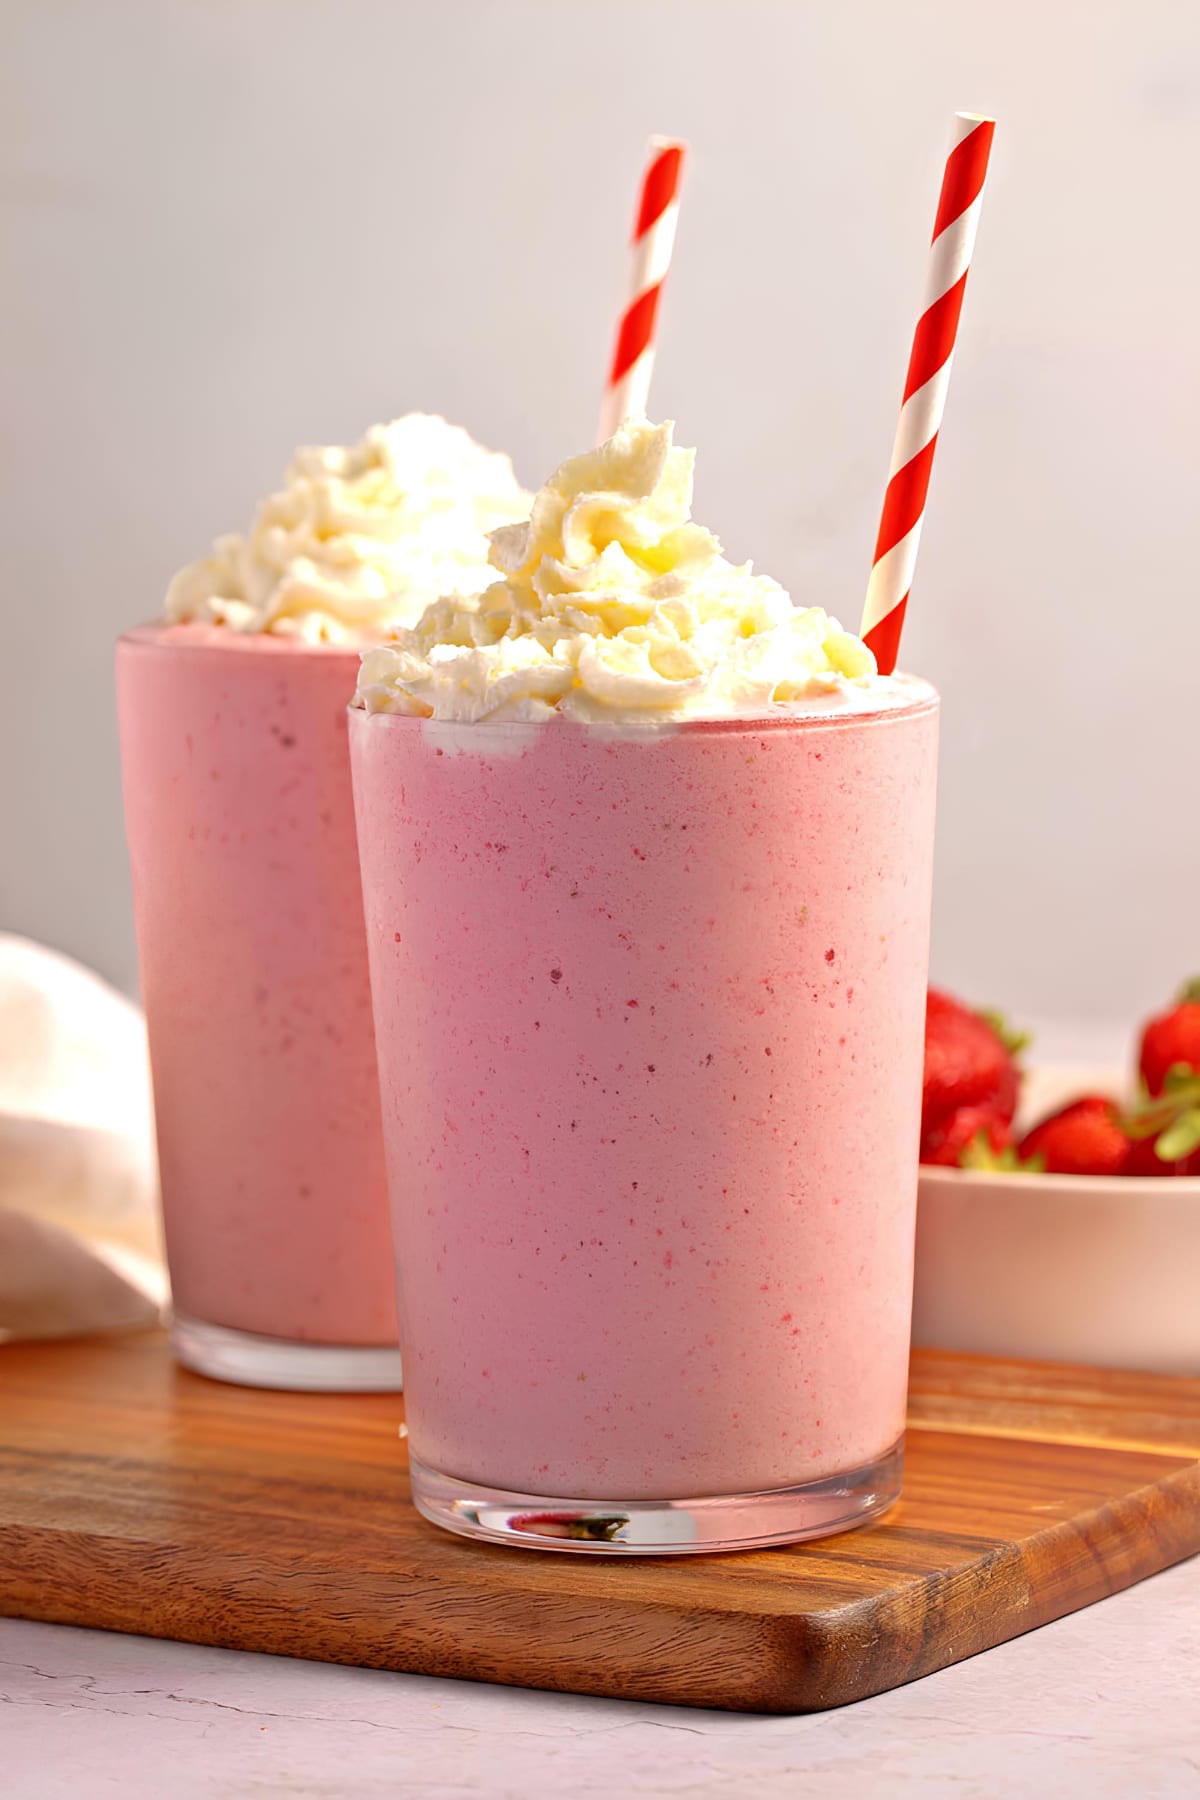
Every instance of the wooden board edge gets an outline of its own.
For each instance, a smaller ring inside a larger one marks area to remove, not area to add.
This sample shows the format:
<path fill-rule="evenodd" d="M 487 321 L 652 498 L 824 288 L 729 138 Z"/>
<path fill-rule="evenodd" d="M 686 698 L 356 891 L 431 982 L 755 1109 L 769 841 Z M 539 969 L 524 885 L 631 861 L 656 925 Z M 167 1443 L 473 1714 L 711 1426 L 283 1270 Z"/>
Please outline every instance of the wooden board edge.
<path fill-rule="evenodd" d="M 649 1598 L 627 1607 L 619 1619 L 571 1594 L 494 1592 L 440 1596 L 406 1589 L 361 1598 L 331 1593 L 332 1573 L 235 1554 L 193 1566 L 194 1549 L 36 1527 L 7 1528 L 0 1539 L 0 1615 L 271 1654 L 296 1655 L 295 1620 L 320 1616 L 325 1637 L 307 1659 L 554 1691 L 767 1714 L 815 1711 L 845 1705 L 900 1686 L 1086 1606 L 1200 1552 L 1200 1465 L 1193 1464 L 1090 1512 L 1050 1524 L 1022 1544 L 998 1547 L 953 1570 L 913 1577 L 898 1590 L 807 1613 L 773 1602 L 759 1582 L 736 1607 L 717 1609 Z"/>
<path fill-rule="evenodd" d="M 202 1579 L 189 1576 L 189 1552 L 132 1540 L 34 1527 L 7 1529 L 0 1541 L 0 1616 L 344 1665 L 561 1692 L 732 1710 L 759 1710 L 758 1695 L 776 1686 L 787 1647 L 761 1607 L 721 1610 L 647 1599 L 628 1606 L 616 1619 L 606 1607 L 587 1608 L 577 1594 L 460 1593 L 435 1616 L 429 1601 L 410 1617 L 387 1616 L 388 1599 L 333 1615 L 321 1572 L 261 1560 L 248 1581 L 242 1554 L 207 1561 Z M 292 1636 L 292 1615 L 319 1616 L 327 1635 L 319 1650 L 298 1650 Z"/>
<path fill-rule="evenodd" d="M 790 1666 L 779 1684 L 763 1694 L 760 1710 L 790 1713 L 827 1710 L 866 1699 L 935 1672 L 1079 1610 L 1200 1553 L 1200 1463 L 1089 1512 L 1052 1525 L 1020 1544 L 1002 1545 L 965 1567 L 914 1579 L 906 1588 L 854 1601 L 841 1608 L 778 1622 L 791 1646 Z M 1068 1567 L 1085 1573 L 1073 1586 L 1059 1576 Z"/>

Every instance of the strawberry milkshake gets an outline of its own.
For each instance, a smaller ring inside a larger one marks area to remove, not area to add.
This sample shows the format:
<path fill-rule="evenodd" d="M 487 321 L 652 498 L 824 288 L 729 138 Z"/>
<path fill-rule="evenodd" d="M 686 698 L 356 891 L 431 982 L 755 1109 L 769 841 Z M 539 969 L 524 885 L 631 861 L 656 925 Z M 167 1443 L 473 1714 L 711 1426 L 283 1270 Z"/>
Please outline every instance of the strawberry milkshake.
<path fill-rule="evenodd" d="M 167 1250 L 174 1298 L 173 1343 L 180 1360 L 208 1374 L 261 1385 L 315 1388 L 399 1387 L 400 1368 L 378 1092 L 346 737 L 346 711 L 362 646 L 413 620 L 437 592 L 478 586 L 486 568 L 487 530 L 528 510 L 509 463 L 441 420 L 415 415 L 372 430 L 358 447 L 300 450 L 281 491 L 264 504 L 249 536 L 219 539 L 210 557 L 177 575 L 168 593 L 166 622 L 127 633 L 116 652 L 126 818 L 143 989 L 152 1057 Z"/>
<path fill-rule="evenodd" d="M 818 608 L 799 609 L 776 583 L 730 564 L 690 514 L 692 463 L 665 428 L 638 422 L 563 467 L 534 501 L 530 523 L 491 534 L 497 583 L 472 600 L 442 600 L 393 644 L 365 655 L 349 731 L 398 1269 L 414 1499 L 430 1519 L 470 1535 L 605 1553 L 708 1550 L 785 1541 L 855 1525 L 899 1492 L 909 1335 L 936 764 L 937 696 L 912 676 L 878 677 L 870 651 Z"/>

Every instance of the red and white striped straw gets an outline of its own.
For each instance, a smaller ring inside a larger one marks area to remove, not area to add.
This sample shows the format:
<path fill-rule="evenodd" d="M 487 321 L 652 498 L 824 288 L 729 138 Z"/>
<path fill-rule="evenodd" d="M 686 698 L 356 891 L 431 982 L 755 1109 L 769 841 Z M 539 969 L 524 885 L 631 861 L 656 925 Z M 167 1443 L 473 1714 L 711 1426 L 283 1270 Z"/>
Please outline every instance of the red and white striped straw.
<path fill-rule="evenodd" d="M 946 163 L 932 239 L 925 308 L 916 326 L 860 634 L 874 653 L 881 673 L 893 673 L 916 561 L 935 446 L 944 411 L 963 297 L 975 240 L 995 122 L 972 114 L 955 114 L 953 142 Z"/>
<path fill-rule="evenodd" d="M 682 141 L 653 136 L 649 143 L 632 243 L 629 300 L 620 321 L 602 409 L 599 442 L 608 438 L 624 420 L 646 413 L 655 349 L 655 328 L 661 290 L 670 264 L 678 220 L 678 195 L 686 146 Z"/>

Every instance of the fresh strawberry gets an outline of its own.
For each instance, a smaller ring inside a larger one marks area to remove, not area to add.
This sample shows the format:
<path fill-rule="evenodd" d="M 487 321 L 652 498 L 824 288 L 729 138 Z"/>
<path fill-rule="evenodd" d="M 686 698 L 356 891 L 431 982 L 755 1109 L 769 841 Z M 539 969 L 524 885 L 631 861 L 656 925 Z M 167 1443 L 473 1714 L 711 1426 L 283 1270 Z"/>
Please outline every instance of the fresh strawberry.
<path fill-rule="evenodd" d="M 919 1161 L 925 1165 L 961 1167 L 965 1153 L 978 1144 L 987 1153 L 997 1158 L 1012 1145 L 1012 1136 L 1009 1118 L 992 1106 L 961 1106 L 930 1129 L 922 1142 Z"/>
<path fill-rule="evenodd" d="M 1180 1066 L 1192 1073 L 1200 1074 L 1200 977 L 1186 983 L 1172 1009 L 1148 1021 L 1141 1040 L 1139 1060 L 1140 1074 L 1149 1094 L 1156 1097 L 1164 1093 L 1169 1072 Z"/>
<path fill-rule="evenodd" d="M 1048 1173 L 1100 1176 L 1125 1174 L 1132 1144 L 1123 1127 L 1117 1106 L 1106 1096 L 1089 1095 L 1079 1099 L 1040 1122 L 1020 1142 L 1019 1155 L 1022 1160 L 1041 1158 Z"/>
<path fill-rule="evenodd" d="M 946 994 L 930 988 L 927 999 L 922 1127 L 923 1140 L 962 1108 L 985 1107 L 1007 1125 L 1016 1110 L 1019 1079 L 1015 1053 L 1025 1040 L 1011 1038 L 997 1015 L 976 1013 Z"/>

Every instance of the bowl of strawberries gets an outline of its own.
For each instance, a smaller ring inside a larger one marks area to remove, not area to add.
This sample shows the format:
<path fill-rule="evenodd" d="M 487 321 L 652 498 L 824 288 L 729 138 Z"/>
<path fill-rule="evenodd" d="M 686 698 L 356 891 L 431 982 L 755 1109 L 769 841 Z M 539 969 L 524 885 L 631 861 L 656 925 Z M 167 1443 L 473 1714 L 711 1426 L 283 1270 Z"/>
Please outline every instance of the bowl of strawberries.
<path fill-rule="evenodd" d="M 1023 1069 L 1024 1043 L 997 1014 L 974 1010 L 940 991 L 930 990 L 927 1009 L 913 1339 L 924 1346 L 1200 1375 L 1200 984 L 1189 982 L 1173 1004 L 1145 1024 L 1137 1038 L 1137 1078 L 1127 1083 L 1111 1071 Z"/>

